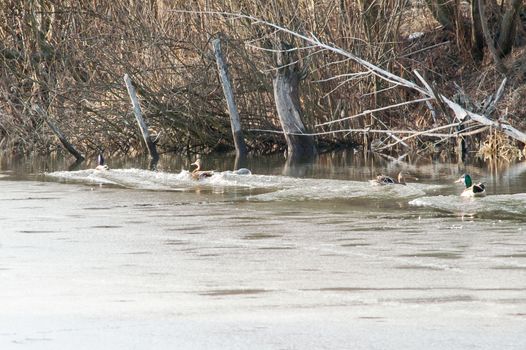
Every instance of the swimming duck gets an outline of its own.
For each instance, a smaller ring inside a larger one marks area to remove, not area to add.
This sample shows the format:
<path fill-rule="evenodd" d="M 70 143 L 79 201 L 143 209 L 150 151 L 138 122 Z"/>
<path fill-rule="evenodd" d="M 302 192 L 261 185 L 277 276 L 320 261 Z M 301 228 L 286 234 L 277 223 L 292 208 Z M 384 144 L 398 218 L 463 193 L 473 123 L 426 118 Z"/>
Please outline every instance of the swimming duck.
<path fill-rule="evenodd" d="M 389 176 L 383 175 L 378 175 L 375 179 L 371 180 L 373 184 L 380 185 L 393 185 L 395 184 L 406 185 L 405 181 L 404 180 L 402 172 L 401 171 L 398 175 L 397 179 L 395 179 Z"/>
<path fill-rule="evenodd" d="M 210 177 L 215 173 L 212 171 L 205 171 L 201 170 L 201 160 L 198 158 L 195 162 L 190 165 L 196 165 L 196 169 L 194 169 L 191 173 L 192 178 L 196 180 L 202 179 L 203 178 Z"/>
<path fill-rule="evenodd" d="M 106 171 L 104 170 L 109 170 L 109 167 L 105 164 L 105 160 L 102 154 L 103 153 L 99 153 L 98 157 L 97 158 L 97 162 L 98 164 L 95 169 L 97 170 Z"/>
<path fill-rule="evenodd" d="M 485 187 L 486 186 L 482 183 L 473 184 L 472 181 L 471 176 L 467 174 L 463 174 L 457 181 L 454 182 L 459 183 L 464 183 L 466 188 L 464 190 L 461 194 L 461 196 L 466 197 L 482 197 L 486 195 Z"/>

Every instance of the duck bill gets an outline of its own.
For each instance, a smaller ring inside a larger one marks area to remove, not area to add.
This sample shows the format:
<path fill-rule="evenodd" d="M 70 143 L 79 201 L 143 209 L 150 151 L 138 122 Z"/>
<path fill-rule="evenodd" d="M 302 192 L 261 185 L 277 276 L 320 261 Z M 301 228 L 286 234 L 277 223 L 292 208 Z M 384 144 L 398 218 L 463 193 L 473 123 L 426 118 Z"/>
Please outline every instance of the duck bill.
<path fill-rule="evenodd" d="M 454 181 L 454 183 L 462 183 L 464 179 L 462 178 L 457 179 L 459 180 Z"/>

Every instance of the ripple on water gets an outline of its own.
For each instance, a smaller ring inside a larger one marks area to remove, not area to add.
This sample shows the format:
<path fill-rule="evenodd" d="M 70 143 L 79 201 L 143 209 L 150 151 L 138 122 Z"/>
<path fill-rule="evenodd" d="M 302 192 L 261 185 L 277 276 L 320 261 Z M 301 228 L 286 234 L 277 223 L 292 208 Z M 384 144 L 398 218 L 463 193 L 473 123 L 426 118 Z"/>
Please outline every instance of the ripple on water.
<path fill-rule="evenodd" d="M 58 231 L 52 230 L 20 230 L 17 232 L 27 234 L 41 234 L 54 233 L 58 233 Z"/>
<path fill-rule="evenodd" d="M 270 239 L 275 238 L 282 237 L 281 235 L 265 233 L 252 233 L 243 237 L 244 240 L 259 240 Z"/>
<path fill-rule="evenodd" d="M 172 239 L 168 239 L 163 242 L 164 245 L 172 246 L 183 245 L 188 245 L 189 243 L 190 242 L 180 240 Z"/>
<path fill-rule="evenodd" d="M 94 226 L 90 226 L 90 228 L 97 229 L 108 229 L 121 228 L 125 226 L 117 225 L 92 225 Z"/>
<path fill-rule="evenodd" d="M 283 201 L 332 200 L 341 199 L 345 200 L 352 199 L 387 200 L 424 196 L 429 191 L 435 190 L 441 186 L 419 184 L 413 183 L 406 186 L 392 185 L 394 186 L 372 186 L 368 182 L 341 180 L 315 179 L 297 179 L 295 186 L 286 186 L 273 192 L 266 193 L 250 197 L 249 200 L 264 201 Z"/>
<path fill-rule="evenodd" d="M 409 204 L 413 206 L 420 207 L 430 208 L 460 215 L 479 215 L 487 217 L 503 218 L 510 217 L 517 219 L 524 219 L 526 212 L 526 193 L 519 194 L 499 195 L 491 195 L 481 198 L 466 198 L 454 195 L 445 196 L 441 195 L 437 196 L 426 196 L 411 200 Z"/>
<path fill-rule="evenodd" d="M 225 296 L 235 296 L 252 295 L 272 292 L 270 290 L 260 289 L 221 289 L 219 290 L 212 290 L 198 293 L 199 295 L 208 296 L 214 296 L 218 297 Z"/>
<path fill-rule="evenodd" d="M 460 259 L 463 257 L 461 253 L 457 252 L 441 251 L 434 251 L 430 252 L 426 252 L 410 254 L 403 254 L 398 256 L 403 257 L 417 257 L 415 258 L 422 257 L 428 258 L 449 259 Z"/>

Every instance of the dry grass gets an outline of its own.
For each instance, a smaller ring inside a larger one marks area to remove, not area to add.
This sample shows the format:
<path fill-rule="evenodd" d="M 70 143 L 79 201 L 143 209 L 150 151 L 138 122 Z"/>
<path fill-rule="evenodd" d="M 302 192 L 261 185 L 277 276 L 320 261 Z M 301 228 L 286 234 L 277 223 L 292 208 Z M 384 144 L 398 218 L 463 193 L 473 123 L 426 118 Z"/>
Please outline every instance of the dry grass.
<path fill-rule="evenodd" d="M 526 155 L 526 147 L 522 150 L 517 146 L 516 142 L 510 140 L 507 136 L 500 132 L 494 130 L 488 133 L 480 148 L 477 153 L 477 156 L 484 160 L 489 162 L 504 161 L 510 163 L 522 160 Z"/>

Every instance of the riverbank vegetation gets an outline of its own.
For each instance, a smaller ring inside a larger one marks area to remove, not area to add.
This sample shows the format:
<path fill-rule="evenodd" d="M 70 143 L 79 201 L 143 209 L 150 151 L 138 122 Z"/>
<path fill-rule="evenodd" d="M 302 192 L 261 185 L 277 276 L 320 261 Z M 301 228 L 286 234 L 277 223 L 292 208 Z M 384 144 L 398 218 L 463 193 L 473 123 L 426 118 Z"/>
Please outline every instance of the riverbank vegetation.
<path fill-rule="evenodd" d="M 199 153 L 234 150 L 230 122 L 211 43 L 216 37 L 221 39 L 248 152 L 261 153 L 283 152 L 287 148 L 276 106 L 274 81 L 281 64 L 301 78 L 296 96 L 307 133 L 313 134 L 318 151 L 351 146 L 391 153 L 417 152 L 437 157 L 455 152 L 485 159 L 502 158 L 512 162 L 525 156 L 524 140 L 502 132 L 506 125 L 526 131 L 526 54 L 525 9 L 522 1 L 512 0 L 485 1 L 399 0 L 301 0 L 296 2 L 251 0 L 140 1 L 136 0 L 22 0 L 0 0 L 0 150 L 12 153 L 52 153 L 62 148 L 49 123 L 56 126 L 81 153 L 90 155 L 104 149 L 107 153 L 132 155 L 143 151 L 141 132 L 137 127 L 123 77 L 127 73 L 136 87 L 143 113 L 160 152 Z M 315 43 L 322 43 L 345 51 L 401 79 L 417 84 L 429 93 L 428 97 L 356 61 Z M 461 122 L 440 96 L 446 96 L 465 110 L 487 118 L 493 124 L 485 126 L 468 116 Z"/>

